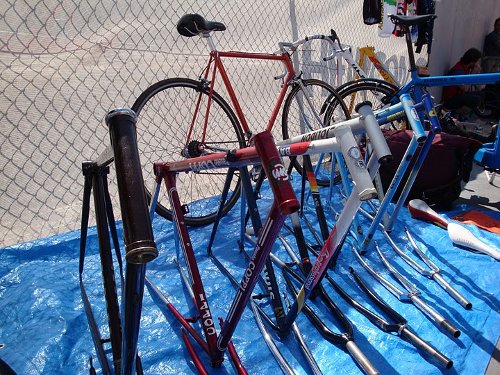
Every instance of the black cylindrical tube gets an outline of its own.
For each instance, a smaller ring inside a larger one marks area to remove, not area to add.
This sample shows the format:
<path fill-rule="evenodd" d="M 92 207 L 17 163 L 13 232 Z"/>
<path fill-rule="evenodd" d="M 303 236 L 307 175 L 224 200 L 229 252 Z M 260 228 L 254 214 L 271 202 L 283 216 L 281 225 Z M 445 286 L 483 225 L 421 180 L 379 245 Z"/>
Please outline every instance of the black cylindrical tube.
<path fill-rule="evenodd" d="M 124 238 L 127 262 L 137 264 L 144 264 L 156 258 L 158 253 L 154 240 L 148 208 L 137 143 L 135 125 L 137 116 L 131 109 L 115 109 L 106 115 L 106 122 L 108 126 L 114 153 L 117 180 L 124 231 Z"/>
<path fill-rule="evenodd" d="M 136 371 L 137 367 L 138 349 L 138 343 L 142 306 L 146 268 L 146 264 L 128 264 L 126 269 L 124 302 L 122 303 L 123 309 L 123 315 L 122 319 L 123 329 L 121 352 L 121 375 L 127 375 L 140 374 Z"/>

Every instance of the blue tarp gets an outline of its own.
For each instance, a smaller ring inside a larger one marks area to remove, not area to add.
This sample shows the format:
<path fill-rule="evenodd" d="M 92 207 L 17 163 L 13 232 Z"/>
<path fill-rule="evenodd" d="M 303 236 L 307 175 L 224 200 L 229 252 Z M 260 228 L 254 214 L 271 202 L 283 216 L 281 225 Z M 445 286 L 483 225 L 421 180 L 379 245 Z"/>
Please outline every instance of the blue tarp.
<path fill-rule="evenodd" d="M 350 306 L 324 281 L 325 288 L 353 324 L 355 341 L 368 358 L 382 374 L 472 374 L 483 373 L 494 350 L 500 331 L 500 284 L 498 280 L 500 263 L 487 256 L 473 253 L 452 245 L 445 230 L 428 223 L 412 219 L 407 211 L 403 208 L 391 236 L 406 252 L 411 253 L 403 228 L 407 225 L 422 248 L 441 269 L 444 277 L 472 302 L 473 310 L 466 311 L 433 281 L 418 274 L 399 258 L 379 232 L 375 237 L 387 258 L 422 292 L 421 297 L 463 332 L 457 340 L 447 336 L 414 305 L 401 302 L 375 281 L 357 262 L 348 243 L 344 246 L 335 269 L 328 272 L 347 292 L 368 307 L 385 316 L 371 305 L 349 275 L 348 269 L 351 265 L 384 300 L 405 317 L 413 331 L 454 361 L 454 368 L 446 371 L 435 365 L 429 357 L 395 335 L 383 333 Z M 65 234 L 0 249 L 0 357 L 20 374 L 88 374 L 90 356 L 94 357 L 94 366 L 98 364 L 80 294 L 78 270 L 80 231 L 73 231 Z M 181 339 L 180 324 L 155 300 L 145 289 L 138 349 L 146 374 L 190 374 L 196 372 Z M 157 216 L 152 223 L 160 257 L 147 265 L 147 275 L 185 316 L 193 315 L 193 308 L 174 261 L 177 256 L 171 223 Z M 190 229 L 190 231 L 213 316 L 225 318 L 235 289 L 205 254 L 211 226 Z M 249 374 L 279 373 L 279 368 L 263 340 L 250 309 L 246 310 L 232 340 Z M 346 351 L 324 340 L 304 316 L 300 315 L 297 321 L 304 337 L 323 373 L 354 374 L 362 372 Z M 84 280 L 95 315 L 105 338 L 107 329 L 96 229 L 90 228 L 84 272 Z M 240 281 L 245 260 L 238 250 L 239 211 L 236 207 L 222 222 L 213 250 L 216 255 Z M 273 336 L 297 373 L 310 373 L 292 335 L 286 340 Z M 500 236 L 468 225 L 469 229 L 486 243 L 500 248 Z M 374 248 L 370 245 L 366 260 L 396 284 L 378 258 Z M 339 332 L 338 326 L 318 300 L 314 302 L 315 309 L 333 331 Z M 220 369 L 208 369 L 213 374 L 234 373 L 230 363 L 227 359 Z M 274 250 L 279 257 L 289 260 L 280 245 L 276 244 Z M 454 211 L 446 213 L 448 218 L 469 208 L 460 205 Z M 270 201 L 265 195 L 258 203 L 264 212 Z M 202 360 L 208 365 L 208 358 L 201 353 Z M 499 219 L 499 212 L 487 212 Z M 367 222 L 361 218 L 361 224 L 366 228 Z M 285 235 L 292 244 L 292 236 Z M 327 209 L 330 219 L 334 215 Z M 313 219 L 312 210 L 307 213 Z"/>

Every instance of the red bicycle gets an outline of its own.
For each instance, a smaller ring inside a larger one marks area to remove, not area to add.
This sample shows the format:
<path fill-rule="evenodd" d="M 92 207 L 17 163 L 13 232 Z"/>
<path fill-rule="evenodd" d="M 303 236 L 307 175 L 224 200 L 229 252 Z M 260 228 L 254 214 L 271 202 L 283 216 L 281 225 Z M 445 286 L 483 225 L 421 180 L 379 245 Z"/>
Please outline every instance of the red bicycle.
<path fill-rule="evenodd" d="M 282 131 L 284 139 L 326 126 L 349 117 L 347 108 L 335 89 L 323 81 L 312 79 L 303 79 L 293 66 L 291 56 L 300 46 L 310 40 L 329 38 L 322 35 L 308 37 L 293 43 L 279 43 L 280 51 L 276 54 L 217 50 L 212 33 L 225 30 L 225 25 L 219 22 L 211 22 L 196 14 L 188 14 L 181 18 L 177 26 L 179 33 L 186 37 L 198 36 L 205 39 L 210 49 L 207 63 L 198 79 L 172 78 L 161 81 L 147 88 L 138 98 L 132 107 L 137 115 L 137 135 L 147 193 L 151 197 L 149 188 L 154 184 L 151 170 L 153 163 L 159 160 L 177 161 L 203 155 L 209 152 L 245 147 L 252 134 L 248 119 L 236 94 L 223 61 L 230 59 L 256 60 L 277 63 L 282 67 L 278 79 L 282 80 L 277 99 L 271 94 L 268 102 L 275 103 L 264 130 L 272 131 L 280 111 L 282 115 Z M 193 173 L 179 175 L 177 185 L 179 194 L 186 205 L 185 219 L 188 225 L 207 225 L 215 220 L 217 205 L 205 198 L 221 195 L 226 175 L 223 171 L 201 170 Z M 329 183 L 332 156 L 316 156 L 312 163 L 324 167 L 326 172 L 318 174 L 319 183 Z M 234 205 L 239 196 L 240 175 L 236 172 L 231 183 L 230 195 L 224 206 L 224 214 Z M 165 192 L 159 198 L 156 211 L 165 218 L 172 220 L 172 209 Z M 214 88 L 221 78 L 224 93 L 231 105 Z M 290 162 L 298 171 L 302 172 L 302 160 L 296 158 Z M 334 111 L 325 111 L 328 101 L 337 103 Z"/>

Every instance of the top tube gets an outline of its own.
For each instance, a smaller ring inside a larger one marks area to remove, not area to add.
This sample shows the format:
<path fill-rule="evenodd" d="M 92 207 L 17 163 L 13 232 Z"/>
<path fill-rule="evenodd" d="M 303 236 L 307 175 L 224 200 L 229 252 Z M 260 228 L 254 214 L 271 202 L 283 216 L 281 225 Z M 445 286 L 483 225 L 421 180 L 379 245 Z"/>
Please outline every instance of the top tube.
<path fill-rule="evenodd" d="M 486 73 L 478 74 L 456 75 L 438 75 L 427 77 L 423 77 L 419 76 L 416 66 L 412 43 L 408 28 L 411 25 L 415 25 L 433 20 L 436 17 L 432 15 L 416 16 L 408 16 L 392 15 L 390 16 L 394 23 L 400 25 L 405 33 L 405 37 L 410 64 L 411 80 L 402 87 L 395 96 L 398 96 L 409 91 L 411 87 L 420 86 L 432 87 L 441 86 L 466 85 L 475 84 L 496 84 L 500 83 L 500 73 Z"/>
<path fill-rule="evenodd" d="M 332 45 L 332 50 L 333 50 L 332 54 L 323 57 L 323 60 L 326 61 L 333 59 L 339 51 L 335 49 L 335 45 L 334 41 L 331 36 L 324 35 L 320 34 L 316 34 L 318 35 L 307 36 L 302 39 L 297 40 L 293 42 L 278 42 L 279 47 L 279 51 L 276 53 L 292 53 L 300 46 L 310 41 L 315 40 L 323 40 L 327 42 Z"/>
<path fill-rule="evenodd" d="M 429 87 L 444 86 L 479 84 L 500 84 L 500 73 L 484 73 L 478 74 L 434 76 L 426 77 L 420 77 L 416 71 L 411 74 L 411 80 L 398 91 L 402 93 L 408 92 L 411 87 L 418 86 L 425 86 Z"/>

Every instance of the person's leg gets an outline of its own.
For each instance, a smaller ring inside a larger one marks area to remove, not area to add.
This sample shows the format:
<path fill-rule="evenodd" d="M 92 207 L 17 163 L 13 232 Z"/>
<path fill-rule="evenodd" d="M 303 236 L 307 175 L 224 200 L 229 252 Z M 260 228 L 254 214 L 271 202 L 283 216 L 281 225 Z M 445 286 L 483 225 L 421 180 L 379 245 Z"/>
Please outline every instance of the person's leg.
<path fill-rule="evenodd" d="M 477 91 L 471 91 L 473 92 L 468 92 L 461 94 L 456 95 L 444 103 L 444 106 L 449 109 L 457 109 L 465 106 L 470 108 L 474 108 L 480 105 L 483 100 L 484 100 L 484 96 L 483 92 Z"/>

